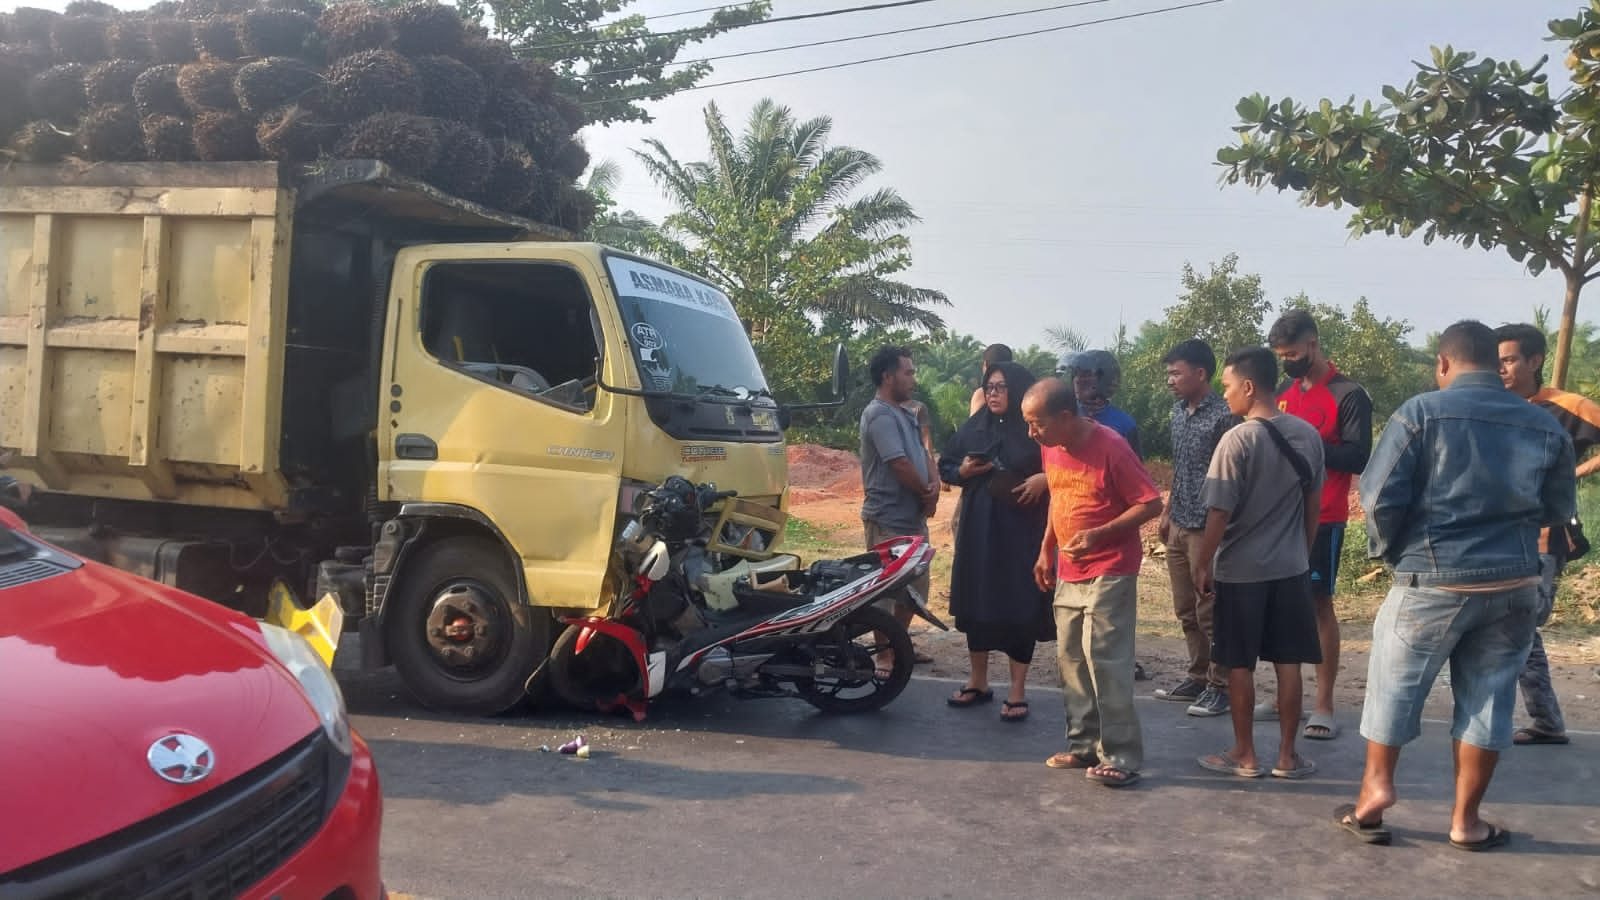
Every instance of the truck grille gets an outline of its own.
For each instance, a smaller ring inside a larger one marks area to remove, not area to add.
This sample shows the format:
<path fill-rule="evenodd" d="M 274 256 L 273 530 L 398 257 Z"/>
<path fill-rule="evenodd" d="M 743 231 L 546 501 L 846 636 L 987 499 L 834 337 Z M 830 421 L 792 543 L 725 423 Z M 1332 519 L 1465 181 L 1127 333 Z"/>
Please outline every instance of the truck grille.
<path fill-rule="evenodd" d="M 334 751 L 320 729 L 315 735 L 249 773 L 213 791 L 124 830 L 7 874 L 0 874 L 0 896 L 23 898 L 149 898 L 153 900 L 205 900 L 235 897 L 271 873 L 308 842 L 321 826 L 332 798 L 342 786 L 340 773 L 348 774 L 348 759 Z"/>

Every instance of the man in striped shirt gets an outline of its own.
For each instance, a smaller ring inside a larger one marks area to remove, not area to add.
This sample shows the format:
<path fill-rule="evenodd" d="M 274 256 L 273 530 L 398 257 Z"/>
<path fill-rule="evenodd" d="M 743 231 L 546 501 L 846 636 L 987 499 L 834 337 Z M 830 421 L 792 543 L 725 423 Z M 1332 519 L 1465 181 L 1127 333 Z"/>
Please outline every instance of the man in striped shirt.
<path fill-rule="evenodd" d="M 1549 411 L 1572 440 L 1577 463 L 1576 476 L 1580 480 L 1600 469 L 1600 454 L 1584 460 L 1589 451 L 1600 442 L 1600 405 L 1579 394 L 1543 386 L 1542 367 L 1548 350 L 1544 331 L 1531 324 L 1509 324 L 1496 329 L 1501 380 L 1509 390 Z M 1536 633 L 1528 660 L 1518 682 L 1531 725 L 1514 731 L 1513 742 L 1520 745 L 1560 745 L 1569 743 L 1562 714 L 1551 680 L 1549 666 L 1540 635 Z M 1553 609 L 1557 575 L 1571 553 L 1565 531 L 1547 528 L 1541 536 L 1541 577 L 1538 625 L 1543 627 Z"/>

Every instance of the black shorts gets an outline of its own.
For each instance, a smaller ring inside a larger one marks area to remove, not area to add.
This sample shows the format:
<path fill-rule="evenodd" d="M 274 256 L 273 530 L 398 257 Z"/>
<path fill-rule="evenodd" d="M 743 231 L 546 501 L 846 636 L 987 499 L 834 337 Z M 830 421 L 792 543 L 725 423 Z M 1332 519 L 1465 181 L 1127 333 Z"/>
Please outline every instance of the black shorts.
<path fill-rule="evenodd" d="M 1259 659 L 1279 664 L 1320 663 L 1322 658 L 1309 573 L 1269 582 L 1235 583 L 1217 582 L 1213 627 L 1212 662 L 1223 667 L 1253 669 Z"/>
<path fill-rule="evenodd" d="M 1310 574 L 1313 594 L 1330 597 L 1334 596 L 1347 523 L 1320 523 L 1310 555 Z"/>

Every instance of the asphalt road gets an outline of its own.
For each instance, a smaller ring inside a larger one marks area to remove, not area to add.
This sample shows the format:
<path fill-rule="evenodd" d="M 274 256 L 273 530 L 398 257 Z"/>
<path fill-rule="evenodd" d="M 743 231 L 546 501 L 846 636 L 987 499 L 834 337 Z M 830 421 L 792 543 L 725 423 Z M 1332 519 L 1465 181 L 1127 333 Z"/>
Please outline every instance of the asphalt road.
<path fill-rule="evenodd" d="M 1063 745 L 1059 693 L 1035 690 L 1031 720 L 1017 726 L 998 721 L 998 703 L 961 711 L 944 706 L 950 683 L 919 679 L 886 711 L 859 718 L 822 717 L 797 700 L 680 699 L 653 706 L 647 722 L 565 713 L 473 720 L 431 714 L 409 702 L 393 674 L 340 672 L 355 722 L 376 753 L 385 795 L 383 874 L 390 890 L 427 898 L 575 896 L 939 897 L 1105 895 L 1512 896 L 1600 894 L 1600 735 L 1580 734 L 1565 748 L 1517 748 L 1504 757 L 1486 807 L 1488 817 L 1515 832 L 1511 848 L 1477 855 L 1456 851 L 1446 841 L 1451 790 L 1447 726 L 1435 721 L 1401 759 L 1401 804 L 1386 817 L 1396 834 L 1393 847 L 1366 847 L 1332 825 L 1331 809 L 1354 798 L 1364 746 L 1351 726 L 1333 743 L 1304 742 L 1322 771 L 1308 781 L 1246 780 L 1209 774 L 1193 758 L 1229 746 L 1227 721 L 1187 718 L 1179 704 L 1140 701 L 1148 760 L 1143 782 L 1118 792 L 1041 764 Z M 543 751 L 582 733 L 594 748 L 588 760 Z M 1276 748 L 1276 725 L 1258 726 L 1259 747 Z"/>

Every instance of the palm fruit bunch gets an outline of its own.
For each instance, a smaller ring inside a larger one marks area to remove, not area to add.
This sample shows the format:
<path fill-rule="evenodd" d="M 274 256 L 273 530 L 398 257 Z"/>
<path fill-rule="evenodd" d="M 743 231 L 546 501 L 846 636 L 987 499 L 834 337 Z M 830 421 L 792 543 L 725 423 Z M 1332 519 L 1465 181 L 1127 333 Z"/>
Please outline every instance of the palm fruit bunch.
<path fill-rule="evenodd" d="M 462 19 L 455 7 L 431 0 L 385 5 L 356 0 L 161 0 L 142 10 L 120 10 L 100 0 L 73 0 L 60 12 L 23 6 L 0 16 L 0 98 L 0 160 L 49 163 L 75 158 L 87 162 L 279 160 L 291 164 L 338 158 L 375 158 L 444 192 L 521 215 L 581 230 L 594 216 L 594 203 L 575 183 L 590 161 L 577 132 L 587 123 L 583 107 L 560 91 L 559 80 L 547 65 L 523 59 L 508 45 Z"/>

